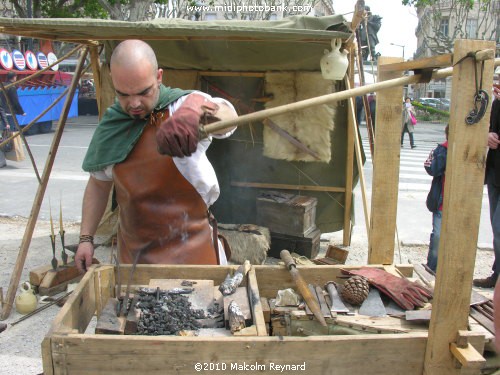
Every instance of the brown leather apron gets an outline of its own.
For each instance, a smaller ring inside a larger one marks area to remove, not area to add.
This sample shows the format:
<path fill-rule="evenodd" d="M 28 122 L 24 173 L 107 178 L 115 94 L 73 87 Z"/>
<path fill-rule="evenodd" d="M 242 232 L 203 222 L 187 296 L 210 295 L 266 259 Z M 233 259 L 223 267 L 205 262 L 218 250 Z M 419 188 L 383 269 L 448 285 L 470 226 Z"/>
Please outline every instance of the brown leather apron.
<path fill-rule="evenodd" d="M 171 157 L 158 154 L 155 135 L 156 127 L 148 123 L 136 145 L 124 162 L 116 164 L 113 169 L 113 176 L 116 192 L 116 198 L 120 208 L 120 226 L 118 232 L 118 244 L 121 263 L 133 263 L 139 250 L 144 249 L 138 259 L 138 263 L 163 264 L 217 264 L 218 256 L 215 249 L 209 224 L 206 204 L 196 190 L 177 169 Z"/>

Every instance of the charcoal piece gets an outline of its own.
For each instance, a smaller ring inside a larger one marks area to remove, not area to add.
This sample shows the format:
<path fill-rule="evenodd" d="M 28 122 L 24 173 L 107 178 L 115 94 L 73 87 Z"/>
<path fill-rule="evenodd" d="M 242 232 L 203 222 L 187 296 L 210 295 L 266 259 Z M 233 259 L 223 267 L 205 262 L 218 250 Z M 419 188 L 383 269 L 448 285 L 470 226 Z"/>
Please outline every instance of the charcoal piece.
<path fill-rule="evenodd" d="M 158 300 L 157 301 L 158 294 L 156 289 L 148 288 L 141 288 L 139 291 L 139 299 L 136 306 L 140 311 L 139 321 L 137 325 L 137 334 L 144 335 L 179 335 L 179 332 L 185 330 L 199 330 L 200 325 L 196 320 L 206 318 L 204 311 L 192 309 L 191 304 L 186 296 L 179 294 L 173 294 L 168 291 L 160 291 Z"/>

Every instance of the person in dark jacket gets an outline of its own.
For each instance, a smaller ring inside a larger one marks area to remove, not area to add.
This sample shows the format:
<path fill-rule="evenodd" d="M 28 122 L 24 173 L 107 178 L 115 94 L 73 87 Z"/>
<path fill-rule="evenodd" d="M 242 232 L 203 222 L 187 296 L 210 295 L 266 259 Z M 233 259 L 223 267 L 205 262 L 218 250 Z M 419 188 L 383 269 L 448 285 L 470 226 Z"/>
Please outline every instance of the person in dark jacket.
<path fill-rule="evenodd" d="M 21 115 L 25 116 L 26 114 L 24 110 L 19 101 L 17 90 L 15 83 L 17 80 L 17 73 L 13 71 L 9 71 L 7 74 L 7 84 L 9 86 L 6 91 L 13 113 L 11 113 L 9 106 L 4 95 L 2 95 L 2 105 L 6 112 L 8 121 L 12 129 L 15 126 L 13 116 L 16 115 Z"/>
<path fill-rule="evenodd" d="M 486 278 L 473 280 L 473 285 L 477 287 L 490 288 L 494 287 L 500 272 L 500 146 L 500 91 L 500 87 L 496 86 L 493 91 L 495 98 L 492 105 L 488 138 L 488 145 L 489 149 L 487 157 L 485 180 L 487 186 L 490 210 L 490 218 L 493 235 L 493 244 L 495 259 L 492 268 L 492 274 Z"/>
<path fill-rule="evenodd" d="M 432 271 L 436 272 L 437 266 L 437 261 L 440 237 L 442 218 L 442 209 L 447 155 L 448 139 L 448 134 L 449 126 L 447 125 L 445 129 L 446 141 L 432 150 L 424 164 L 424 168 L 429 175 L 433 176 L 431 187 L 426 202 L 427 208 L 433 213 L 432 226 L 432 231 L 430 237 L 429 249 L 427 259 L 427 265 Z"/>

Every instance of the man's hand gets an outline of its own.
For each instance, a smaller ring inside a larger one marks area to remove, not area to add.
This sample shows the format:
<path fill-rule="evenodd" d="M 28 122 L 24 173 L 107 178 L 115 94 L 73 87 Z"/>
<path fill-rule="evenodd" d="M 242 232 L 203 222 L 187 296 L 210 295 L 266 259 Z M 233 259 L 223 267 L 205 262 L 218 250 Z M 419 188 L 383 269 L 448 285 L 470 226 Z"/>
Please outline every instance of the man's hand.
<path fill-rule="evenodd" d="M 497 149 L 500 143 L 500 141 L 497 133 L 493 132 L 489 132 L 488 135 L 488 147 L 491 149 Z"/>
<path fill-rule="evenodd" d="M 80 273 L 85 273 L 92 264 L 92 261 L 94 253 L 94 245 L 90 242 L 83 242 L 79 244 L 77 251 L 75 255 L 75 264 Z"/>
<path fill-rule="evenodd" d="M 493 96 L 498 100 L 500 100 L 500 84 L 498 84 L 493 86 Z"/>
<path fill-rule="evenodd" d="M 199 126 L 204 116 L 214 117 L 219 108 L 217 104 L 213 103 L 203 96 L 195 93 L 189 95 L 179 108 L 165 121 L 161 123 L 156 133 L 156 137 L 159 153 L 175 157 L 182 157 L 189 156 L 196 151 L 199 138 Z"/>

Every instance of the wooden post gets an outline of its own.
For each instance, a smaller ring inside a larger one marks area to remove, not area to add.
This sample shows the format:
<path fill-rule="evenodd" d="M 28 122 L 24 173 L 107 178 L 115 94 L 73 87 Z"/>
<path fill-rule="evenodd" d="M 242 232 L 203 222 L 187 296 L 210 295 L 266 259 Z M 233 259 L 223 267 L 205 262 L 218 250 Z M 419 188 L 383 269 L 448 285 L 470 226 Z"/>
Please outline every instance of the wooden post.
<path fill-rule="evenodd" d="M 402 106 L 403 99 L 402 95 L 403 91 L 401 86 L 382 90 L 377 93 L 376 102 L 376 132 L 375 137 L 376 141 L 373 159 L 372 202 L 370 229 L 370 238 L 368 264 L 393 264 L 398 194 L 400 155 L 400 145 Z M 401 77 L 402 71 L 379 71 L 378 82 L 389 79 Z M 403 58 L 380 57 L 378 61 L 379 67 L 385 64 L 400 62 Z"/>
<path fill-rule="evenodd" d="M 441 236 L 439 247 L 437 274 L 434 292 L 434 299 L 424 363 L 424 373 L 428 375 L 460 374 L 460 369 L 456 369 L 450 346 L 456 339 L 458 331 L 467 329 L 471 288 L 477 247 L 478 231 L 483 194 L 487 138 L 489 126 L 490 108 L 479 123 L 472 125 L 466 125 L 465 118 L 474 107 L 475 81 L 474 58 L 467 58 L 453 67 L 452 92 L 449 125 L 449 136 L 444 194 Z M 491 41 L 457 40 L 454 46 L 454 64 L 469 52 L 487 48 L 494 48 L 495 44 Z M 493 60 L 487 60 L 484 65 L 483 80 L 483 88 L 489 92 L 493 74 Z M 478 62 L 477 66 L 479 80 L 482 63 Z"/>
<path fill-rule="evenodd" d="M 84 63 L 88 51 L 87 47 L 81 56 L 67 96 L 64 105 L 61 115 L 58 127 L 54 136 L 42 176 L 41 181 L 38 187 L 26 228 L 21 244 L 15 266 L 13 270 L 5 303 L 2 309 L 0 320 L 4 320 L 8 318 L 12 308 L 27 254 L 43 199 L 57 151 L 63 132 L 66 121 L 79 78 L 83 69 Z"/>
<path fill-rule="evenodd" d="M 354 162 L 354 148 L 353 127 L 355 123 L 355 120 L 352 115 L 352 111 L 348 110 L 347 115 L 346 142 L 346 158 L 345 187 L 344 214 L 343 237 L 343 246 L 349 246 L 351 242 L 351 219 L 352 197 L 353 176 Z M 354 87 L 354 54 L 356 50 L 355 45 L 351 45 L 349 55 L 349 70 L 350 76 L 349 78 L 351 87 Z"/>
<path fill-rule="evenodd" d="M 101 93 L 101 77 L 100 64 L 99 57 L 98 46 L 90 46 L 90 53 L 92 69 L 93 74 L 95 91 L 96 97 L 96 101 L 99 115 L 101 112 L 100 108 L 101 102 L 100 103 Z"/>

